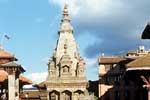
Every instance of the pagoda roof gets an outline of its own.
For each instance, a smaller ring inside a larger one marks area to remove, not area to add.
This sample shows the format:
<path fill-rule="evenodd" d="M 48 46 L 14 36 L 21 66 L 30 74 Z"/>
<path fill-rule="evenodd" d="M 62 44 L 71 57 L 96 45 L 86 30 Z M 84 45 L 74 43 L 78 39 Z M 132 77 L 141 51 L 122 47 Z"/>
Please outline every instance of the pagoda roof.
<path fill-rule="evenodd" d="M 138 68 L 143 69 L 147 68 L 145 69 L 150 69 L 150 54 L 147 54 L 147 55 L 140 57 L 131 62 L 126 65 L 126 68 L 137 68 L 140 69 Z"/>
<path fill-rule="evenodd" d="M 116 64 L 122 61 L 128 60 L 126 58 L 120 57 L 102 57 L 100 58 L 99 59 L 99 63 L 102 64 Z"/>
<path fill-rule="evenodd" d="M 19 76 L 19 80 L 23 82 L 25 84 L 32 84 L 32 81 L 21 75 Z"/>
<path fill-rule="evenodd" d="M 150 39 L 150 24 L 148 23 L 145 28 L 142 34 L 142 37 L 140 38 L 145 39 Z"/>
<path fill-rule="evenodd" d="M 0 70 L 0 82 L 3 82 L 8 79 L 8 73 L 4 70 Z M 20 74 L 19 79 L 21 82 L 21 83 L 26 84 L 32 84 L 32 81 L 21 75 Z"/>
<path fill-rule="evenodd" d="M 7 52 L 2 49 L 0 49 L 0 58 L 15 58 L 14 55 L 11 54 Z"/>
<path fill-rule="evenodd" d="M 25 72 L 25 71 L 21 65 L 16 63 L 13 61 L 12 62 L 4 63 L 6 64 L 1 64 L 1 67 L 16 67 L 20 68 L 21 72 Z"/>

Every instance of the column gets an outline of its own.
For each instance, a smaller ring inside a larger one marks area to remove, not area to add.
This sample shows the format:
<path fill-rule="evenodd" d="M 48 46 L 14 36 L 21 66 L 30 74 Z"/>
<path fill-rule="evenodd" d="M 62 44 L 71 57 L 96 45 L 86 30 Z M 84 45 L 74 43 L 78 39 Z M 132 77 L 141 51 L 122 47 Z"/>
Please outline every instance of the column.
<path fill-rule="evenodd" d="M 70 100 L 77 100 L 75 96 L 75 94 L 76 93 L 72 92 L 72 98 L 71 96 L 72 99 Z"/>
<path fill-rule="evenodd" d="M 9 75 L 8 76 L 8 88 L 9 94 L 8 92 L 9 99 L 7 100 L 15 100 L 15 75 L 13 74 Z"/>
<path fill-rule="evenodd" d="M 16 92 L 15 90 L 16 94 L 17 95 L 15 95 L 17 99 L 18 100 L 19 100 L 19 77 L 17 77 L 16 80 L 16 85 L 15 83 L 16 87 L 15 85 Z"/>
<path fill-rule="evenodd" d="M 60 92 L 60 100 L 63 100 L 64 97 L 62 92 Z"/>

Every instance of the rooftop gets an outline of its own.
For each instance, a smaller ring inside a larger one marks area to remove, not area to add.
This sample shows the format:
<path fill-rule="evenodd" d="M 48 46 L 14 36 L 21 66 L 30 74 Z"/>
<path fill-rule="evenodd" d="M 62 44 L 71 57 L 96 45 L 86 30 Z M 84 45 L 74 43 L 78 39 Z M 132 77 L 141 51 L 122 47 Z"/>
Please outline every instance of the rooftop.
<path fill-rule="evenodd" d="M 14 67 L 19 68 L 21 72 L 25 72 L 25 71 L 21 65 L 16 63 L 17 62 L 11 61 L 13 62 L 4 63 L 6 64 L 1 64 L 1 67 Z"/>
<path fill-rule="evenodd" d="M 148 22 L 142 34 L 141 38 L 144 39 L 150 39 L 150 23 Z"/>
<path fill-rule="evenodd" d="M 140 57 L 131 62 L 126 65 L 128 69 L 129 68 L 131 68 L 135 67 L 133 68 L 138 67 L 150 67 L 150 54 L 147 54 L 147 55 Z"/>
<path fill-rule="evenodd" d="M 8 79 L 8 73 L 6 71 L 2 70 L 0 70 L 0 82 L 3 82 Z M 20 74 L 19 79 L 23 84 L 32 84 L 32 81 L 21 75 Z"/>
<path fill-rule="evenodd" d="M 2 49 L 0 49 L 0 58 L 15 58 L 14 55 L 11 54 L 7 52 Z"/>
<path fill-rule="evenodd" d="M 116 64 L 120 62 L 120 61 L 124 61 L 128 59 L 124 58 L 125 57 L 102 57 L 100 58 L 99 59 L 99 63 L 102 64 Z"/>

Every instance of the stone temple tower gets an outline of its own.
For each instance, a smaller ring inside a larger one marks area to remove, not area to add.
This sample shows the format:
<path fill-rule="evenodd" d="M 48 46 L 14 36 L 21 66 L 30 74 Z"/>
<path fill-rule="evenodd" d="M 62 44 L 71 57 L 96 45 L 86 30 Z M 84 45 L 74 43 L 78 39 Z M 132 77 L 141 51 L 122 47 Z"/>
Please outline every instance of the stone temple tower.
<path fill-rule="evenodd" d="M 86 89 L 87 87 L 87 82 L 85 74 L 85 62 L 78 52 L 77 45 L 74 38 L 73 28 L 70 22 L 68 10 L 68 8 L 66 4 L 63 11 L 63 17 L 61 21 L 60 28 L 58 33 L 59 37 L 57 41 L 56 49 L 55 50 L 52 57 L 50 59 L 48 65 L 48 75 L 47 79 L 44 83 L 46 87 L 47 91 L 47 99 L 50 100 L 84 100 L 85 96 L 88 94 Z"/>

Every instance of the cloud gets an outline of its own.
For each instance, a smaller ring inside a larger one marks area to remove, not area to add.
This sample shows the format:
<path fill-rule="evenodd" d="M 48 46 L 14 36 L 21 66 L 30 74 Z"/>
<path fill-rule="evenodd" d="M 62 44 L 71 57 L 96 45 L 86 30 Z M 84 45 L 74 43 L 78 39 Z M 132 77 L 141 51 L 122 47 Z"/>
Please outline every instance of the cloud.
<path fill-rule="evenodd" d="M 37 73 L 31 73 L 27 75 L 26 74 L 27 78 L 28 78 L 33 81 L 34 84 L 36 84 L 46 80 L 48 73 L 46 72 L 41 72 Z"/>
<path fill-rule="evenodd" d="M 97 58 L 88 58 L 84 57 L 84 59 L 86 63 L 86 65 L 91 67 L 95 67 L 95 64 L 99 63 L 97 62 Z"/>
<path fill-rule="evenodd" d="M 42 59 L 42 62 L 47 63 L 48 63 L 48 62 L 50 58 L 51 57 L 46 57 Z"/>
<path fill-rule="evenodd" d="M 84 57 L 84 59 L 86 63 L 86 75 L 88 80 L 98 80 L 98 57 L 92 58 L 90 58 Z"/>
<path fill-rule="evenodd" d="M 117 52 L 123 51 L 127 51 L 135 48 L 139 45 L 148 45 L 148 42 L 143 42 L 140 38 L 141 33 L 146 25 L 147 21 L 150 21 L 150 0 L 143 0 L 141 3 L 141 0 L 131 0 L 133 1 L 125 0 L 76 0 L 72 0 L 68 1 L 71 17 L 73 24 L 76 33 L 89 34 L 92 36 L 95 36 L 96 41 L 93 43 L 87 46 L 84 51 L 87 58 L 93 58 L 95 57 L 102 52 L 106 53 L 111 55 L 118 54 Z M 51 5 L 52 4 L 56 5 L 62 8 L 63 8 L 65 0 L 49 0 Z M 83 39 L 84 41 L 84 36 Z"/>

